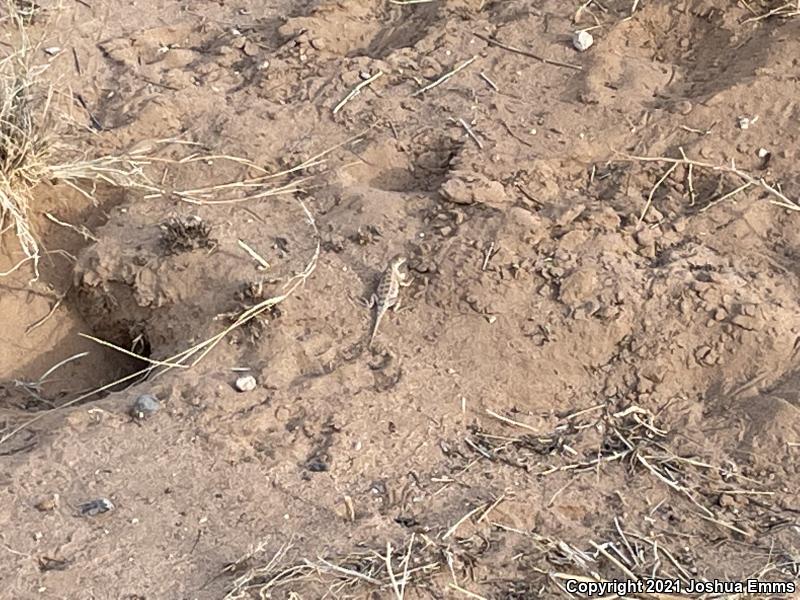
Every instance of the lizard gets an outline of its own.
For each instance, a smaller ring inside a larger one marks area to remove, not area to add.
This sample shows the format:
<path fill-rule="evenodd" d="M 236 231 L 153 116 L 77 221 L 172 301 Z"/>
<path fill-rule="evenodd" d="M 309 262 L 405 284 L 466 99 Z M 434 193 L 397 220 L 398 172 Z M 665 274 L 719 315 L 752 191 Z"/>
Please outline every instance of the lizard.
<path fill-rule="evenodd" d="M 375 318 L 367 347 L 372 345 L 381 321 L 386 313 L 391 308 L 395 313 L 400 307 L 399 291 L 401 287 L 406 287 L 411 284 L 407 277 L 400 269 L 407 260 L 401 255 L 397 255 L 392 258 L 382 276 L 376 290 L 366 305 L 370 308 L 376 307 Z"/>

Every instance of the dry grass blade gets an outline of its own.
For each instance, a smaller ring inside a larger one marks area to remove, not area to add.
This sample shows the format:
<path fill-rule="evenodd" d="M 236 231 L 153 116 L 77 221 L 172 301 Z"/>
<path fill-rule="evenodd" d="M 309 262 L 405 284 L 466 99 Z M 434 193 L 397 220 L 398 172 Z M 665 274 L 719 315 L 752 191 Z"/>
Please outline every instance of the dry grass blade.
<path fill-rule="evenodd" d="M 81 158 L 82 154 L 64 142 L 68 120 L 56 118 L 54 106 L 55 93 L 52 86 L 44 81 L 49 64 L 36 65 L 33 60 L 40 47 L 31 43 L 26 30 L 26 20 L 17 3 L 12 0 L 4 0 L 4 7 L 12 26 L 12 51 L 0 59 L 0 232 L 13 231 L 20 249 L 25 256 L 9 273 L 31 260 L 36 274 L 41 247 L 32 225 L 31 215 L 35 210 L 35 189 L 44 182 L 68 185 L 93 200 L 93 191 L 88 191 L 82 186 L 87 182 L 91 182 L 90 190 L 98 183 L 147 190 L 155 189 L 145 177 L 142 168 L 146 161 L 141 157 L 106 157 L 90 160 Z M 59 164 L 53 159 L 63 156 L 75 158 Z"/>
<path fill-rule="evenodd" d="M 800 211 L 800 203 L 787 197 L 781 190 L 779 185 L 771 185 L 763 178 L 753 176 L 739 168 L 733 163 L 729 166 L 710 163 L 689 159 L 684 155 L 680 158 L 674 158 L 663 156 L 636 156 L 617 152 L 627 160 L 645 163 L 649 162 L 664 163 L 670 164 L 672 168 L 667 171 L 667 175 L 657 182 L 650 194 L 649 202 L 651 202 L 654 191 L 673 170 L 677 165 L 708 170 L 714 172 L 729 174 L 738 178 L 746 185 L 741 185 L 733 192 L 725 195 L 726 199 L 739 192 L 754 186 L 760 187 L 771 196 L 770 203 L 792 211 Z"/>
<path fill-rule="evenodd" d="M 742 24 L 757 22 L 775 17 L 787 19 L 790 18 L 800 16 L 800 1 L 796 0 L 786 2 L 768 10 L 761 14 L 757 14 L 743 21 Z"/>
<path fill-rule="evenodd" d="M 400 600 L 406 597 L 414 584 L 419 584 L 442 572 L 445 566 L 446 547 L 423 536 L 426 543 L 419 548 L 415 548 L 416 533 L 411 535 L 404 553 L 395 553 L 393 544 L 389 543 L 380 551 L 366 549 L 361 545 L 358 550 L 339 556 L 318 557 L 314 559 L 300 559 L 288 564 L 286 551 L 283 547 L 263 566 L 252 568 L 235 580 L 226 596 L 225 600 L 242 600 L 254 598 L 284 597 L 283 592 L 291 595 L 294 584 L 327 586 L 329 594 L 324 597 L 360 597 L 355 591 L 373 590 L 375 597 L 389 597 Z M 247 558 L 252 558 L 252 552 Z"/>

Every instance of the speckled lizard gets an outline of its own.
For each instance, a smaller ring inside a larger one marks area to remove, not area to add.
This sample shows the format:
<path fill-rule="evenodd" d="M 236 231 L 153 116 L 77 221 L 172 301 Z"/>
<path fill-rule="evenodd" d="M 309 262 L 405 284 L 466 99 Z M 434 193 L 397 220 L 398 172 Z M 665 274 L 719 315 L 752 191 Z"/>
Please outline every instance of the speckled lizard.
<path fill-rule="evenodd" d="M 400 288 L 408 286 L 411 282 L 407 280 L 407 276 L 399 269 L 407 261 L 402 255 L 395 255 L 382 275 L 376 291 L 368 303 L 368 308 L 376 307 L 375 318 L 370 337 L 368 347 L 372 345 L 382 318 L 389 309 L 396 311 L 400 308 L 400 300 L 399 296 Z"/>

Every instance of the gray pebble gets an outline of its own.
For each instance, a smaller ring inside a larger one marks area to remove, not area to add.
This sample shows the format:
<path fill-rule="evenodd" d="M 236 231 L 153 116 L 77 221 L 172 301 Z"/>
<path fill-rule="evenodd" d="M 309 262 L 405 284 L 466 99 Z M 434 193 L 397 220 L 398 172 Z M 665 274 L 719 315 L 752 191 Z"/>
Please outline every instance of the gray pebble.
<path fill-rule="evenodd" d="M 115 506 L 111 501 L 105 498 L 101 498 L 93 500 L 81 504 L 79 507 L 80 512 L 82 516 L 94 516 L 114 510 Z"/>
<path fill-rule="evenodd" d="M 238 377 L 235 383 L 235 388 L 240 392 L 248 392 L 252 391 L 256 388 L 257 384 L 256 379 L 251 375 L 245 375 Z"/>
<path fill-rule="evenodd" d="M 136 419 L 143 419 L 152 415 L 160 409 L 160 404 L 158 400 L 155 396 L 148 394 L 141 394 L 136 400 L 130 412 L 131 416 Z"/>

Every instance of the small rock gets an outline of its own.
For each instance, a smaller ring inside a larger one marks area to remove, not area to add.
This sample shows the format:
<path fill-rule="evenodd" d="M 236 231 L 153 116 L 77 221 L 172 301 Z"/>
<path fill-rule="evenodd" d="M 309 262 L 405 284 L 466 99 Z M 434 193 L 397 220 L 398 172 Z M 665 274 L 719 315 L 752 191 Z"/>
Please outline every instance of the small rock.
<path fill-rule="evenodd" d="M 703 345 L 695 350 L 695 357 L 698 363 L 702 364 L 706 364 L 713 363 L 713 355 L 712 348 L 706 345 Z"/>
<path fill-rule="evenodd" d="M 115 506 L 111 501 L 105 498 L 101 498 L 93 500 L 84 503 L 79 506 L 79 510 L 82 516 L 94 516 L 114 510 Z"/>
<path fill-rule="evenodd" d="M 235 383 L 235 388 L 240 392 L 248 392 L 252 391 L 256 388 L 257 384 L 256 379 L 251 375 L 245 375 L 238 378 Z"/>
<path fill-rule="evenodd" d="M 55 46 L 51 47 L 44 48 L 44 52 L 50 56 L 54 56 L 61 52 L 62 48 Z"/>
<path fill-rule="evenodd" d="M 731 319 L 731 323 L 743 329 L 750 331 L 756 331 L 761 329 L 761 325 L 757 317 L 746 315 L 736 315 Z"/>
<path fill-rule="evenodd" d="M 247 40 L 241 49 L 246 56 L 253 57 L 259 54 L 259 47 L 254 43 L 248 40 Z"/>
<path fill-rule="evenodd" d="M 506 205 L 511 200 L 505 192 L 504 187 L 500 182 L 491 180 L 480 174 L 463 171 L 454 171 L 451 177 L 442 185 L 440 192 L 444 199 L 457 204 L 470 204 L 479 203 L 494 206 Z"/>
<path fill-rule="evenodd" d="M 572 40 L 572 44 L 574 48 L 580 52 L 583 52 L 587 50 L 593 45 L 594 41 L 593 36 L 587 31 L 578 31 L 573 34 Z"/>
<path fill-rule="evenodd" d="M 770 155 L 770 153 L 767 149 L 763 148 L 759 148 L 757 152 L 758 159 L 759 158 L 764 159 Z"/>
<path fill-rule="evenodd" d="M 746 130 L 757 122 L 758 116 L 751 117 L 743 116 L 739 116 L 737 120 L 739 128 L 743 130 Z"/>
<path fill-rule="evenodd" d="M 326 45 L 326 43 L 324 39 L 320 38 L 313 38 L 310 42 L 311 46 L 317 50 L 321 50 L 325 49 Z"/>
<path fill-rule="evenodd" d="M 135 401 L 130 411 L 131 416 L 136 419 L 143 419 L 149 417 L 160 409 L 160 403 L 155 396 L 148 394 L 142 394 Z"/>
<path fill-rule="evenodd" d="M 736 502 L 734 498 L 730 495 L 722 493 L 719 497 L 718 502 L 721 508 L 730 508 L 735 506 Z"/>
<path fill-rule="evenodd" d="M 647 227 L 645 227 L 638 230 L 634 235 L 636 242 L 641 246 L 647 246 L 651 244 L 655 241 L 655 237 L 652 230 Z"/>
<path fill-rule="evenodd" d="M 34 505 L 36 509 L 42 512 L 47 512 L 55 510 L 59 504 L 59 494 L 54 494 L 51 496 L 43 499 Z"/>

